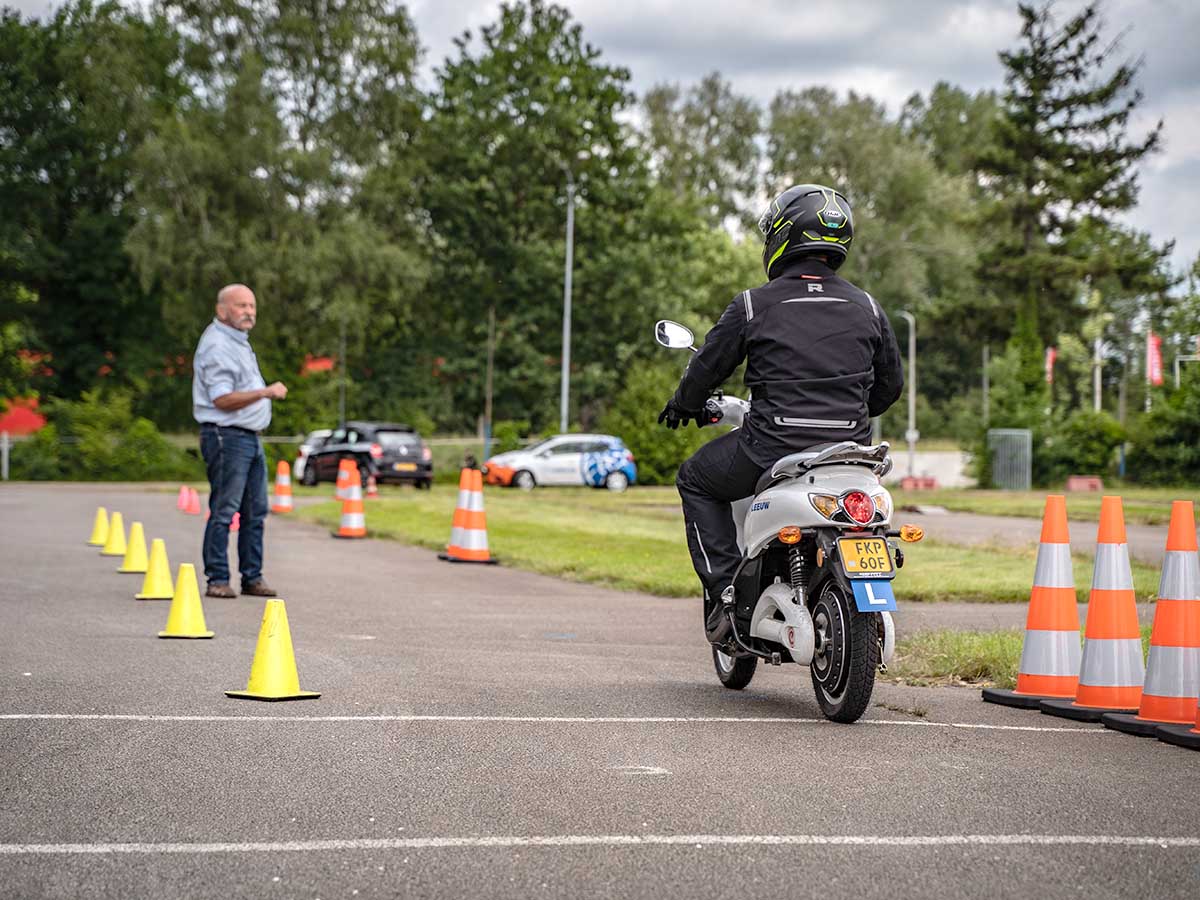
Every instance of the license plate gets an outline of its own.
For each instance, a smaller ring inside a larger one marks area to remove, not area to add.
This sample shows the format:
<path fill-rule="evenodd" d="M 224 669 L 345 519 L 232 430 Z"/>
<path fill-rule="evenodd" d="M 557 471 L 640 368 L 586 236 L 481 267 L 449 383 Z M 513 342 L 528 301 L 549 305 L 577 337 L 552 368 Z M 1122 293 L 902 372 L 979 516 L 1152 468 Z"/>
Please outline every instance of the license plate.
<path fill-rule="evenodd" d="M 839 550 L 844 571 L 849 578 L 891 578 L 894 573 L 892 561 L 885 538 L 875 537 L 845 537 L 838 540 Z"/>
<path fill-rule="evenodd" d="M 416 471 L 417 467 L 416 463 L 394 463 L 393 470 L 401 472 L 411 472 Z"/>

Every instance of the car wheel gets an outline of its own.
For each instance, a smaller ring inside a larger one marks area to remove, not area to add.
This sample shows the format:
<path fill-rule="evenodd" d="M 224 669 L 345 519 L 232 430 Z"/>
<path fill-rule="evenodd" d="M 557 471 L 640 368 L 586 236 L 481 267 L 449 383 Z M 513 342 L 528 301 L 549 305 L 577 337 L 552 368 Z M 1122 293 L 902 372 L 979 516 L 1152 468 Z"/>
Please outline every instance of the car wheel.
<path fill-rule="evenodd" d="M 520 470 L 513 476 L 512 483 L 513 486 L 526 491 L 532 490 L 536 485 L 536 481 L 532 473 L 527 470 Z"/>
<path fill-rule="evenodd" d="M 629 481 L 628 476 L 623 472 L 619 471 L 615 471 L 608 474 L 604 483 L 607 489 L 614 492 L 622 492 L 626 490 L 629 485 Z"/>
<path fill-rule="evenodd" d="M 316 470 L 316 466 L 310 460 L 305 467 L 301 477 L 301 484 L 311 487 L 316 485 L 318 481 Z"/>
<path fill-rule="evenodd" d="M 415 483 L 415 487 L 419 490 L 430 490 L 432 486 L 432 480 L 421 480 L 416 482 Z"/>

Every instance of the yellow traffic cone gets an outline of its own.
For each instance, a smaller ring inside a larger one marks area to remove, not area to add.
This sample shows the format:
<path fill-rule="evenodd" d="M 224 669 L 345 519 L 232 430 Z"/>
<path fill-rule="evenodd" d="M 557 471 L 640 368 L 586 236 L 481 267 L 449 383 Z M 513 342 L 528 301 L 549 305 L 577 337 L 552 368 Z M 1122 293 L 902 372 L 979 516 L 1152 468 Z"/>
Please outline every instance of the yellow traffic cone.
<path fill-rule="evenodd" d="M 166 629 L 158 633 L 158 638 L 174 638 L 189 639 L 212 638 L 214 633 L 207 630 L 200 598 L 195 570 L 193 564 L 181 564 L 179 568 L 173 600 L 169 611 Z"/>
<path fill-rule="evenodd" d="M 300 690 L 297 670 L 284 601 L 277 598 L 267 601 L 261 626 L 248 684 L 245 691 L 225 691 L 226 696 L 234 698 L 273 701 L 300 699 L 316 699 L 320 693 Z"/>
<path fill-rule="evenodd" d="M 106 508 L 102 506 L 97 508 L 91 535 L 87 543 L 92 546 L 103 547 L 106 542 L 109 529 L 108 522 L 108 516 Z"/>
<path fill-rule="evenodd" d="M 117 572 L 124 573 L 142 574 L 146 573 L 148 565 L 147 554 L 143 526 L 141 522 L 134 521 L 131 526 L 126 551 L 123 562 Z"/>
<path fill-rule="evenodd" d="M 170 567 L 163 539 L 155 538 L 152 542 L 148 565 L 141 591 L 134 596 L 136 600 L 169 600 L 173 598 L 173 593 Z"/>
<path fill-rule="evenodd" d="M 122 514 L 118 511 L 113 511 L 111 518 L 105 543 L 100 553 L 105 556 L 124 556 L 127 548 Z"/>

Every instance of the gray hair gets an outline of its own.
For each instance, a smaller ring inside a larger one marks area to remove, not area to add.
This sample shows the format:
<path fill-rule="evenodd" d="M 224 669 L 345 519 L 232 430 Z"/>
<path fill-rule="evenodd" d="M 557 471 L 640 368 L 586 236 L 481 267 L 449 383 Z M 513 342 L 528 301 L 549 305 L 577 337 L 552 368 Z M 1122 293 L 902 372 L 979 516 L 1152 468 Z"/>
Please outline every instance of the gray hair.
<path fill-rule="evenodd" d="M 218 306 L 224 306 L 228 298 L 234 293 L 238 291 L 243 290 L 253 293 L 246 285 L 239 283 L 233 283 L 222 288 L 218 293 L 216 302 Z"/>

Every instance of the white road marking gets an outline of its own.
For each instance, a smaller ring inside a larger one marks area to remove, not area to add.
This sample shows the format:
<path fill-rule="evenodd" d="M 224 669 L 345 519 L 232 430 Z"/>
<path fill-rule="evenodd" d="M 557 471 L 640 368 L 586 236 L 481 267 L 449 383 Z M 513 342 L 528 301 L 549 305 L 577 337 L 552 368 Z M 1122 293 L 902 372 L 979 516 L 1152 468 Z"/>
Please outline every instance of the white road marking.
<path fill-rule="evenodd" d="M 745 835 L 682 834 L 604 834 L 598 835 L 502 836 L 308 840 L 275 842 L 133 843 L 0 844 L 0 855 L 202 854 L 483 848 L 634 846 L 842 846 L 865 847 L 1028 846 L 1116 846 L 1173 849 L 1200 849 L 1200 837 L 1101 835 L 986 834 L 971 835 L 801 835 L 779 834 Z"/>
<path fill-rule="evenodd" d="M 668 776 L 673 774 L 671 771 L 660 767 L 636 765 L 628 765 L 615 767 L 614 770 L 624 774 L 635 775 Z"/>
<path fill-rule="evenodd" d="M 17 713 L 0 715 L 0 721 L 116 721 L 149 722 L 395 722 L 403 723 L 444 722 L 534 724 L 684 724 L 699 723 L 832 725 L 827 720 L 816 718 L 782 717 L 720 717 L 716 716 L 668 717 L 477 716 L 461 715 L 276 715 L 264 716 L 240 715 L 86 714 Z M 861 720 L 857 725 L 914 727 L 1101 735 L 1117 733 L 1105 728 L 1043 726 L 897 720 Z"/>

